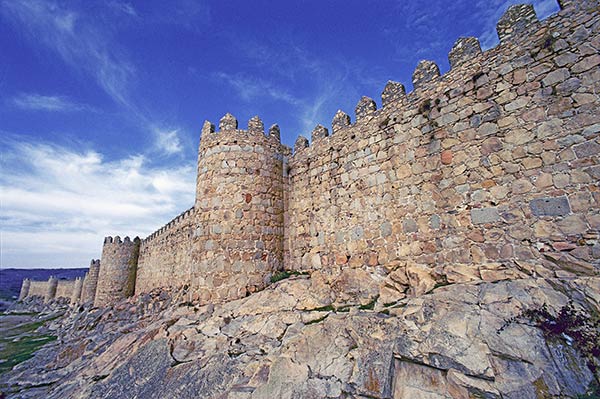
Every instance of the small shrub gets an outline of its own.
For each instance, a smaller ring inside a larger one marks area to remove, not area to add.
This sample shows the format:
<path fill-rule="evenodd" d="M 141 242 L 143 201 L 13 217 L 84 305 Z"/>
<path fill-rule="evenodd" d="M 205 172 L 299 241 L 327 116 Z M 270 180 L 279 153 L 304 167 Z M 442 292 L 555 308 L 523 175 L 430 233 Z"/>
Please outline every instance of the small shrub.
<path fill-rule="evenodd" d="M 578 310 L 574 307 L 571 300 L 568 304 L 562 307 L 556 316 L 552 315 L 545 304 L 541 307 L 537 309 L 528 309 L 524 311 L 519 315 L 508 320 L 504 324 L 498 331 L 498 334 L 510 324 L 525 319 L 532 323 L 542 331 L 546 338 L 557 338 L 566 341 L 581 353 L 587 360 L 587 365 L 591 372 L 595 375 L 597 370 L 597 365 L 593 358 L 600 359 L 600 321 L 597 317 L 593 318 Z"/>

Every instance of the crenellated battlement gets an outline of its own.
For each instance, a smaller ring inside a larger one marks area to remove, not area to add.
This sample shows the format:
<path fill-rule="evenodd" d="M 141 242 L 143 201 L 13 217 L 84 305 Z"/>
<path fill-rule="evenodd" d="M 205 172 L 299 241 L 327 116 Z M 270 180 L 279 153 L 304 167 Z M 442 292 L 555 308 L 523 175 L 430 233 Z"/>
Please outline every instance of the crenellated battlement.
<path fill-rule="evenodd" d="M 413 91 L 407 94 L 400 83 L 388 82 L 382 92 L 382 108 L 378 109 L 372 98 L 362 97 L 355 108 L 355 123 L 341 110 L 332 119 L 332 135 L 314 135 L 311 143 L 300 135 L 290 159 L 289 257 L 289 264 L 317 270 L 345 267 L 385 266 L 389 261 L 419 262 L 426 265 L 463 264 L 465 268 L 484 262 L 522 265 L 535 258 L 540 259 L 566 244 L 555 242 L 559 234 L 572 250 L 590 253 L 590 247 L 579 248 L 575 237 L 593 237 L 589 242 L 597 255 L 584 257 L 598 263 L 598 224 L 589 222 L 589 207 L 597 207 L 600 199 L 596 195 L 598 152 L 598 64 L 598 3 L 570 3 L 572 7 L 539 22 L 531 5 L 512 6 L 498 22 L 499 45 L 482 53 L 477 38 L 458 38 L 448 55 L 451 69 L 442 76 L 434 62 L 421 61 L 413 74 Z M 577 211 L 568 208 L 567 202 L 578 202 L 582 189 L 590 200 Z M 561 209 L 539 211 L 542 202 Z M 594 149 L 589 151 L 570 148 L 576 143 Z M 537 241 L 534 248 L 524 244 L 525 240 Z M 577 175 L 568 180 L 566 169 Z M 551 233 L 539 229 L 552 225 Z"/>
<path fill-rule="evenodd" d="M 135 237 L 133 241 L 131 240 L 129 236 L 126 236 L 122 241 L 119 235 L 114 237 L 110 236 L 106 236 L 104 240 L 104 245 L 111 245 L 109 244 L 116 245 L 122 245 L 120 244 L 127 245 L 132 245 L 134 241 L 139 240 L 139 237 Z"/>
<path fill-rule="evenodd" d="M 162 235 L 184 223 L 194 218 L 193 217 L 194 211 L 194 207 L 191 207 L 174 218 L 169 222 L 148 236 L 142 240 L 142 246 L 150 243 L 154 240 L 158 238 Z"/>
<path fill-rule="evenodd" d="M 272 125 L 266 135 L 264 124 L 258 116 L 255 116 L 250 119 L 246 130 L 238 129 L 238 120 L 228 112 L 219 122 L 219 129 L 215 130 L 214 126 L 210 121 L 205 121 L 203 125 L 199 149 L 199 156 L 211 156 L 214 152 L 227 151 L 251 151 L 250 146 L 257 147 L 266 147 L 274 149 L 279 153 L 285 151 L 280 141 L 280 130 L 278 125 Z"/>
<path fill-rule="evenodd" d="M 472 37 L 459 37 L 448 54 L 451 69 L 442 76 L 435 61 L 421 60 L 412 74 L 413 91 L 407 94 L 403 83 L 388 81 L 381 94 L 383 109 L 392 106 L 396 112 L 399 108 L 408 114 L 422 106 L 424 102 L 431 99 L 432 94 L 439 95 L 440 89 L 449 90 L 443 85 L 447 81 L 453 81 L 462 76 L 466 80 L 481 72 L 486 61 L 490 64 L 496 61 L 499 54 L 506 51 L 508 57 L 512 57 L 511 50 L 522 40 L 530 40 L 530 34 L 539 29 L 540 23 L 531 4 L 518 4 L 510 7 L 500 19 L 497 25 L 497 31 L 501 44 L 482 53 L 478 38 Z M 355 108 L 355 123 L 351 122 L 350 116 L 341 110 L 338 110 L 332 121 L 332 134 L 341 133 L 344 128 L 353 127 L 358 123 L 369 124 L 372 119 L 382 115 L 382 109 L 377 109 L 376 101 L 364 95 L 358 102 Z M 294 147 L 294 154 L 312 146 L 303 136 L 299 136 Z M 572 3 L 559 1 L 562 8 L 571 7 Z M 463 95 L 463 93 L 443 93 L 445 97 Z M 330 144 L 329 141 L 318 144 L 324 148 L 329 148 Z M 549 19 L 560 18 L 557 14 Z"/>

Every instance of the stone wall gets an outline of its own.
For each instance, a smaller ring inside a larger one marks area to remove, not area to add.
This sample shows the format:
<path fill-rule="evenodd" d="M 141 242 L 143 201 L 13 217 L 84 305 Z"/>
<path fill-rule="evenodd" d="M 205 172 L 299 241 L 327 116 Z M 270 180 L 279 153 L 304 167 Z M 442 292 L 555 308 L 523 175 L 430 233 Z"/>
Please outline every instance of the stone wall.
<path fill-rule="evenodd" d="M 593 8 L 573 7 L 539 23 L 531 6 L 512 6 L 497 25 L 501 44 L 483 54 L 475 38 L 460 38 L 450 53 L 451 71 L 442 76 L 434 62 L 422 61 L 413 75 L 414 91 L 406 96 L 402 84 L 389 82 L 382 95 L 383 108 L 377 111 L 374 100 L 363 98 L 356 107 L 356 123 L 341 111 L 334 117 L 331 137 L 320 126 L 313 131 L 312 145 L 300 138 L 290 162 L 287 246 L 289 250 L 287 267 L 293 269 L 322 269 L 337 275 L 345 269 L 361 269 L 382 280 L 400 262 L 415 262 L 430 268 L 443 267 L 451 280 L 457 273 L 484 279 L 500 271 L 509 276 L 512 269 L 530 269 L 548 257 L 559 257 L 566 251 L 577 260 L 599 264 L 600 254 L 598 235 L 600 228 L 599 151 L 600 114 L 598 110 L 600 86 L 600 25 L 597 5 Z"/>
<path fill-rule="evenodd" d="M 179 287 L 189 283 L 191 267 L 191 240 L 194 222 L 193 207 L 181 214 L 157 231 L 149 236 L 141 242 L 135 290 L 136 293 L 147 292 L 158 287 Z"/>
<path fill-rule="evenodd" d="M 407 94 L 402 83 L 389 81 L 383 90 L 381 110 L 371 98 L 363 97 L 356 106 L 354 124 L 348 114 L 338 110 L 332 121 L 332 135 L 320 124 L 312 133 L 312 143 L 300 136 L 293 151 L 280 144 L 279 129 L 275 124 L 266 135 L 262 121 L 256 116 L 249 121 L 247 130 L 239 130 L 237 120 L 229 113 L 220 120 L 218 133 L 209 121 L 204 124 L 199 148 L 196 205 L 141 242 L 135 293 L 142 293 L 158 287 L 191 286 L 194 299 L 216 302 L 238 298 L 265 286 L 276 270 L 321 270 L 343 291 L 351 284 L 372 296 L 398 284 L 420 293 L 436 284 L 481 279 L 513 278 L 520 274 L 545 273 L 537 266 L 566 261 L 587 269 L 599 264 L 600 196 L 599 135 L 600 45 L 597 1 L 559 1 L 563 11 L 540 23 L 531 5 L 512 5 L 496 25 L 501 44 L 483 53 L 476 38 L 460 38 L 449 53 L 451 70 L 442 76 L 433 61 L 421 61 L 413 74 L 414 91 Z M 97 305 L 126 296 L 132 286 L 131 247 L 121 252 L 110 242 L 104 248 L 96 298 Z M 423 288 L 424 275 L 431 276 Z"/>
<path fill-rule="evenodd" d="M 70 301 L 72 296 L 75 285 L 75 280 L 65 280 L 59 279 L 57 283 L 56 291 L 54 299 L 60 299 L 58 298 L 66 299 Z"/>
<path fill-rule="evenodd" d="M 30 280 L 29 283 L 29 288 L 27 298 L 35 297 L 40 298 L 44 298 L 48 290 L 48 282 L 46 281 L 38 281 Z"/>
<path fill-rule="evenodd" d="M 93 305 L 98 307 L 108 305 L 130 296 L 134 293 L 138 257 L 140 244 L 140 240 L 136 237 L 132 242 L 128 236 L 122 240 L 117 235 L 114 239 L 106 236 L 103 247 L 101 261 L 101 266 L 99 269 L 98 281 Z"/>
<path fill-rule="evenodd" d="M 35 281 L 28 279 L 23 279 L 19 299 L 21 301 L 35 297 L 42 299 L 46 302 L 57 300 L 74 304 L 80 303 L 83 298 L 84 279 L 78 277 L 73 280 L 58 279 L 52 276 L 46 281 Z M 91 267 L 95 267 L 95 273 L 96 277 L 100 262 L 92 260 Z M 86 280 L 90 274 L 86 273 Z M 93 301 L 93 292 L 92 299 Z M 95 285 L 94 290 L 95 293 Z"/>
<path fill-rule="evenodd" d="M 100 267 L 100 260 L 96 260 L 92 259 L 90 263 L 89 269 L 84 278 L 83 283 L 81 298 L 82 303 L 93 303 L 94 301 L 97 287 L 99 271 Z"/>

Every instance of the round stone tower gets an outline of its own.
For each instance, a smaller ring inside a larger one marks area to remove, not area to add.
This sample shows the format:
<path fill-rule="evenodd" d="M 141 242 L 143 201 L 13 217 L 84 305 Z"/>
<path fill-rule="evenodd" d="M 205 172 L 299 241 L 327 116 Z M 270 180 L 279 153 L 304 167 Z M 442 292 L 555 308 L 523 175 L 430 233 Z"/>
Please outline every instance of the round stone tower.
<path fill-rule="evenodd" d="M 89 269 L 84 278 L 81 296 L 81 303 L 85 304 L 94 302 L 98 279 L 100 264 L 100 259 L 96 260 L 92 259 L 90 263 Z"/>
<path fill-rule="evenodd" d="M 19 299 L 17 300 L 21 301 L 25 299 L 28 296 L 31 283 L 30 279 L 26 278 L 22 281 L 22 285 L 19 297 Z"/>
<path fill-rule="evenodd" d="M 74 305 L 79 303 L 80 302 L 83 285 L 83 281 L 81 277 L 77 277 L 74 282 L 72 294 L 70 300 L 70 304 Z"/>
<path fill-rule="evenodd" d="M 247 130 L 239 130 L 237 120 L 228 113 L 221 119 L 218 133 L 210 122 L 204 122 L 199 149 L 197 186 L 195 207 L 196 219 L 192 250 L 192 286 L 196 295 L 205 301 L 220 301 L 236 299 L 265 286 L 273 272 L 282 268 L 283 256 L 283 225 L 284 211 L 283 188 L 284 154 L 289 154 L 289 149 L 281 145 L 279 129 L 275 124 L 265 136 L 263 122 L 257 117 L 250 119 Z"/>
<path fill-rule="evenodd" d="M 58 280 L 55 276 L 50 276 L 50 277 L 47 284 L 47 290 L 44 298 L 44 302 L 48 302 L 54 299 L 55 298 L 58 285 Z"/>
<path fill-rule="evenodd" d="M 122 299 L 129 297 L 134 293 L 137 264 L 140 243 L 140 239 L 136 237 L 132 242 L 128 236 L 121 240 L 119 236 L 113 237 L 106 237 L 104 243 L 102 253 L 97 285 L 94 302 L 94 306 L 98 307 L 112 304 Z"/>

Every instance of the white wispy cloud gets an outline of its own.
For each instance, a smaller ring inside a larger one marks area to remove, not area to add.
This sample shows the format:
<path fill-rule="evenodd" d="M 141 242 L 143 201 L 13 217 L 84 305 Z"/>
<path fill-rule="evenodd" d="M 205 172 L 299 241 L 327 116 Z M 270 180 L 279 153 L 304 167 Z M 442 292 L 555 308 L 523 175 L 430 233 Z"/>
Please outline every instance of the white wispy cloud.
<path fill-rule="evenodd" d="M 155 141 L 154 146 L 156 150 L 163 153 L 167 155 L 171 155 L 181 153 L 183 149 L 179 135 L 179 129 L 162 130 L 156 128 L 152 130 L 154 130 L 155 136 Z"/>
<path fill-rule="evenodd" d="M 291 106 L 290 115 L 294 115 L 296 120 L 293 130 L 307 136 L 318 123 L 328 126 L 337 109 L 346 107 L 349 115 L 362 95 L 380 92 L 388 79 L 379 79 L 380 71 L 375 67 L 368 68 L 360 61 L 347 59 L 342 53 L 325 59 L 311 54 L 308 48 L 298 43 L 293 33 L 270 42 L 260 41 L 249 38 L 243 40 L 232 38 L 233 49 L 238 54 L 243 55 L 247 63 L 259 72 L 251 73 L 252 68 L 243 74 L 216 73 L 214 77 L 226 82 L 235 90 L 238 97 L 248 102 L 269 98 L 287 103 Z M 270 76 L 269 80 L 265 80 L 262 76 Z M 311 76 L 307 82 L 306 76 Z"/>
<path fill-rule="evenodd" d="M 133 17 L 138 17 L 138 14 L 136 10 L 131 3 L 127 2 L 112 1 L 108 3 L 109 7 L 116 11 L 127 15 Z"/>
<path fill-rule="evenodd" d="M 280 100 L 291 104 L 296 105 L 300 103 L 300 99 L 292 95 L 286 90 L 279 87 L 275 86 L 273 82 L 262 79 L 254 76 L 250 76 L 242 74 L 230 74 L 222 72 L 217 72 L 214 77 L 225 82 L 235 89 L 240 97 L 246 101 L 261 98 L 270 97 L 276 100 Z"/>
<path fill-rule="evenodd" d="M 21 109 L 28 110 L 55 111 L 60 112 L 66 112 L 86 110 L 90 110 L 90 106 L 75 103 L 63 96 L 51 96 L 32 93 L 20 93 L 12 99 L 11 103 L 15 106 Z"/>
<path fill-rule="evenodd" d="M 1 267 L 84 266 L 87 259 L 100 256 L 102 236 L 117 234 L 144 237 L 193 204 L 194 198 L 195 171 L 193 165 L 156 167 L 151 166 L 145 156 L 137 155 L 115 160 L 108 160 L 99 152 L 92 150 L 83 150 L 32 141 L 5 139 L 0 142 L 3 155 L 1 165 L 3 172 L 0 176 L 0 196 L 2 225 L 1 243 Z"/>
<path fill-rule="evenodd" d="M 135 69 L 131 63 L 126 61 L 126 57 L 110 39 L 107 30 L 95 23 L 92 17 L 62 6 L 52 2 L 37 0 L 30 0 L 10 1 L 6 0 L 1 3 L 2 12 L 15 24 L 28 34 L 33 41 L 40 43 L 52 50 L 70 67 L 86 76 L 91 76 L 102 89 L 119 104 L 124 105 L 131 109 L 135 108 L 132 103 L 129 93 L 129 85 L 134 81 Z"/>

